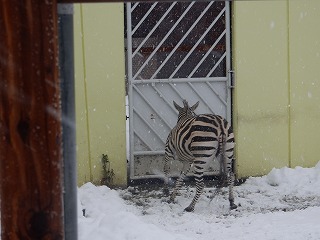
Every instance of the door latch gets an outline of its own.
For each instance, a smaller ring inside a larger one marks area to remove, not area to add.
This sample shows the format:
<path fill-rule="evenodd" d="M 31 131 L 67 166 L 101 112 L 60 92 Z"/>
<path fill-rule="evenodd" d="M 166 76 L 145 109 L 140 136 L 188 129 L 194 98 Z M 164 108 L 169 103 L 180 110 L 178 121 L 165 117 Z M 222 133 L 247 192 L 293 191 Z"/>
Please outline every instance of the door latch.
<path fill-rule="evenodd" d="M 234 88 L 235 87 L 234 74 L 234 70 L 228 70 L 228 76 L 229 84 L 228 82 L 229 87 L 228 85 L 229 88 Z"/>

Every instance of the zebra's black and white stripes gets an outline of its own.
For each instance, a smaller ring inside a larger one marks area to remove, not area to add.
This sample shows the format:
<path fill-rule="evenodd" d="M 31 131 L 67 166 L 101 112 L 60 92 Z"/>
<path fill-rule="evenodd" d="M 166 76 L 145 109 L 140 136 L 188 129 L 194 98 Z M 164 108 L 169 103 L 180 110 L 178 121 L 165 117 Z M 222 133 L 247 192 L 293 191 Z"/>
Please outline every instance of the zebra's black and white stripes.
<path fill-rule="evenodd" d="M 196 115 L 194 112 L 200 102 L 198 102 L 190 108 L 186 100 L 183 100 L 183 108 L 174 102 L 173 101 L 175 107 L 179 112 L 177 124 L 171 131 L 168 136 L 166 143 L 164 171 L 167 177 L 169 173 L 169 161 L 173 160 L 175 157 L 183 163 L 183 168 L 179 177 L 176 182 L 176 185 L 170 197 L 170 201 L 174 201 L 175 197 L 183 182 L 183 180 L 193 167 L 193 172 L 196 183 L 196 193 L 191 203 L 185 210 L 188 211 L 193 211 L 196 203 L 203 191 L 204 187 L 203 175 L 208 166 L 209 162 L 221 154 L 223 165 L 225 175 L 226 175 L 229 188 L 229 196 L 230 208 L 233 209 L 237 207 L 234 203 L 233 188 L 235 178 L 232 167 L 234 156 L 234 135 L 231 126 L 225 119 L 220 116 L 211 114 L 204 114 Z"/>

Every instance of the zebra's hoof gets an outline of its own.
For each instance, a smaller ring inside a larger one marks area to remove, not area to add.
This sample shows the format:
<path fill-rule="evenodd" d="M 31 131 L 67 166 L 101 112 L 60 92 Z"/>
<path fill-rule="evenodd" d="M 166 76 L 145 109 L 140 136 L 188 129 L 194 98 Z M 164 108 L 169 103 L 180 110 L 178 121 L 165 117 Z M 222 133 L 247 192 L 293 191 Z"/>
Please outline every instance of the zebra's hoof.
<path fill-rule="evenodd" d="M 236 209 L 238 206 L 235 204 L 231 204 L 230 206 L 230 210 Z"/>
<path fill-rule="evenodd" d="M 189 212 L 193 212 L 194 210 L 194 208 L 193 208 L 189 206 L 190 207 L 185 208 L 184 211 Z"/>

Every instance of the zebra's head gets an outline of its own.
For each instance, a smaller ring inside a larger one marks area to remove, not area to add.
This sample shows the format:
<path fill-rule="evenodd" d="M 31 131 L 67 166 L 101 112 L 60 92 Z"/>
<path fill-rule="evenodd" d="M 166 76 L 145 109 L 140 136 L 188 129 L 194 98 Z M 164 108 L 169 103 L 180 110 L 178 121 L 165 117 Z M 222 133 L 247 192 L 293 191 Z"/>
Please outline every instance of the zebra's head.
<path fill-rule="evenodd" d="M 193 105 L 194 106 L 189 107 L 188 102 L 185 100 L 183 100 L 183 107 L 180 107 L 174 100 L 173 103 L 175 107 L 178 111 L 179 112 L 178 119 L 178 123 L 181 120 L 185 119 L 190 118 L 196 115 L 194 111 L 198 106 L 199 105 L 199 101 Z"/>

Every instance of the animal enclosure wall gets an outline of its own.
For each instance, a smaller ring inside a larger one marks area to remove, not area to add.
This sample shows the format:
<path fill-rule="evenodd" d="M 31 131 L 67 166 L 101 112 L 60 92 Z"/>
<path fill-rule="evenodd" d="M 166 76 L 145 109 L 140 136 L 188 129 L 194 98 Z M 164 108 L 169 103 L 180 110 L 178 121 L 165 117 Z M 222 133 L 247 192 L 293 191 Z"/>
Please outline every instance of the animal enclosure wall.
<path fill-rule="evenodd" d="M 320 29 L 317 25 L 320 21 L 320 0 L 302 0 L 296 1 L 284 0 L 282 1 L 235 1 L 231 3 L 232 29 L 232 65 L 235 72 L 235 87 L 233 97 L 233 123 L 236 136 L 237 169 L 239 177 L 254 176 L 265 174 L 275 167 L 289 166 L 294 167 L 298 165 L 307 167 L 312 166 L 320 160 L 320 149 L 318 145 L 320 141 Z M 75 6 L 75 37 L 77 144 L 78 177 L 79 185 L 90 180 L 98 184 L 102 176 L 101 154 L 107 154 L 115 174 L 114 183 L 118 185 L 125 185 L 127 180 L 125 146 L 125 92 L 124 30 L 124 19 L 123 4 L 84 4 Z"/>
<path fill-rule="evenodd" d="M 75 43 L 75 63 L 76 105 L 76 127 L 77 147 L 78 181 L 79 185 L 89 181 L 99 184 L 103 177 L 103 171 L 102 154 L 107 154 L 109 162 L 106 167 L 110 172 L 113 171 L 114 175 L 110 174 L 113 184 L 119 186 L 127 184 L 126 163 L 125 118 L 125 70 L 124 51 L 123 4 L 118 3 L 116 4 L 79 4 L 75 5 L 74 21 Z"/>
<path fill-rule="evenodd" d="M 316 0 L 303 0 L 299 1 L 265 1 L 233 2 L 233 60 L 235 71 L 236 86 L 234 97 L 234 124 L 236 133 L 237 149 L 238 171 L 240 177 L 265 174 L 274 167 L 291 166 L 313 166 L 319 161 L 320 151 L 318 145 L 320 141 L 320 109 L 319 105 L 320 95 L 320 29 L 316 26 L 320 19 L 320 2 Z"/>

